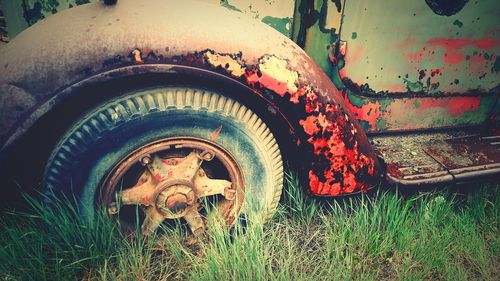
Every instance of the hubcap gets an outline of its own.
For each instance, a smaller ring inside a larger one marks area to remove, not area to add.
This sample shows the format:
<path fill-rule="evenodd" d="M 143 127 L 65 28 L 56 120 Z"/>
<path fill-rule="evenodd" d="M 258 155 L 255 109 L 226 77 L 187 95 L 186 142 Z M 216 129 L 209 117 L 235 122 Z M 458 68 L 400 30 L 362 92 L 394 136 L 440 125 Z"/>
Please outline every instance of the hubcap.
<path fill-rule="evenodd" d="M 103 183 L 103 195 L 100 202 L 107 207 L 110 214 L 119 217 L 121 208 L 130 205 L 139 205 L 143 207 L 144 217 L 141 227 L 144 236 L 153 233 L 167 219 L 184 219 L 192 233 L 196 236 L 202 235 L 206 229 L 206 210 L 210 205 L 218 209 L 224 218 L 227 225 L 232 225 L 241 208 L 244 193 L 242 173 L 233 157 L 215 142 L 202 139 L 190 138 L 171 138 L 158 141 L 143 146 L 126 157 L 113 168 Z M 127 186 L 127 180 L 130 187 L 120 189 L 119 187 Z M 140 176 L 133 177 L 134 173 Z M 207 201 L 211 204 L 202 204 Z M 223 178 L 214 178 L 218 176 Z"/>

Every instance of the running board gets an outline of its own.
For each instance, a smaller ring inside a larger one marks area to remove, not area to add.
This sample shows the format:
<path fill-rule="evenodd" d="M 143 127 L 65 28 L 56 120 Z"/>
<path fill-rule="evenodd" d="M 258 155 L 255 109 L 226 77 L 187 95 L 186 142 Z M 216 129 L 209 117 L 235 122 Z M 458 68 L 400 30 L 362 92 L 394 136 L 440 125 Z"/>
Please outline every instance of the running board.
<path fill-rule="evenodd" d="M 386 177 L 388 181 L 407 186 L 415 186 L 427 184 L 450 183 L 461 183 L 470 181 L 474 179 L 500 175 L 500 131 L 488 134 L 482 134 L 460 130 L 450 132 L 386 135 L 371 136 L 370 139 L 375 150 L 386 165 Z"/>

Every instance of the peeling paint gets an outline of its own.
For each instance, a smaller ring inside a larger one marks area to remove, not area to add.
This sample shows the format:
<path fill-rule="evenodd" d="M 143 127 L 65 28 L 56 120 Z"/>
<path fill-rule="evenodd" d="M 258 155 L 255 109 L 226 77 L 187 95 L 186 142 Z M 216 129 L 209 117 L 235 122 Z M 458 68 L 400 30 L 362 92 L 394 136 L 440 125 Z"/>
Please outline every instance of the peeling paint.
<path fill-rule="evenodd" d="M 232 75 L 239 78 L 245 73 L 245 68 L 239 60 L 240 58 L 226 54 L 221 55 L 217 54 L 208 51 L 204 54 L 208 63 L 217 68 L 218 67 L 224 68 L 227 71 Z"/>
<path fill-rule="evenodd" d="M 135 63 L 139 64 L 144 63 L 144 62 L 142 58 L 142 53 L 139 49 L 135 49 L 130 53 L 129 57 L 131 57 Z"/>
<path fill-rule="evenodd" d="M 287 63 L 285 60 L 281 60 L 274 56 L 267 56 L 259 59 L 259 63 L 258 68 L 255 68 L 247 74 L 247 81 L 252 85 L 258 83 L 263 87 L 268 88 L 283 97 L 287 93 L 289 93 L 294 101 L 298 102 L 297 98 L 292 97 L 299 94 L 297 85 L 298 81 L 298 72 L 287 69 Z"/>
<path fill-rule="evenodd" d="M 266 16 L 262 18 L 262 22 L 263 22 L 272 27 L 278 31 L 286 36 L 290 36 L 290 33 L 292 18 L 279 18 L 268 16 Z"/>
<path fill-rule="evenodd" d="M 239 12 L 243 12 L 235 6 L 230 4 L 228 0 L 220 0 L 220 5 L 223 7 L 227 8 L 227 9 Z"/>
<path fill-rule="evenodd" d="M 305 134 L 315 156 L 313 166 L 308 173 L 311 192 L 317 195 L 324 195 L 335 196 L 365 190 L 373 185 L 365 180 L 376 178 L 375 169 L 375 161 L 360 151 L 358 142 L 356 140 L 358 131 L 347 115 L 338 105 L 321 102 L 318 97 L 318 93 L 309 85 L 300 86 L 298 73 L 288 69 L 287 61 L 278 58 L 274 56 L 265 56 L 259 59 L 257 65 L 248 65 L 242 60 L 228 54 L 217 54 L 211 51 L 201 52 L 208 64 L 237 78 L 244 78 L 246 83 L 259 92 L 267 90 L 273 92 L 280 97 L 285 98 L 289 95 L 288 102 L 304 107 L 306 116 L 298 121 Z M 230 66 L 225 67 L 226 63 Z"/>
<path fill-rule="evenodd" d="M 293 111 L 300 116 L 296 126 L 297 141 L 306 151 L 310 150 L 312 165 L 308 173 L 311 192 L 317 195 L 333 196 L 366 190 L 374 186 L 378 180 L 375 160 L 366 154 L 367 147 L 360 147 L 358 140 L 359 131 L 354 124 L 355 118 L 349 118 L 346 111 L 340 105 L 327 102 L 323 96 L 311 85 L 300 81 L 300 77 L 297 71 L 291 70 L 288 61 L 275 56 L 266 55 L 259 58 L 256 64 L 250 64 L 242 59 L 243 53 L 230 54 L 226 53 L 218 53 L 212 49 L 169 58 L 165 58 L 158 54 L 146 56 L 142 55 L 142 59 L 145 64 L 167 63 L 171 60 L 177 64 L 185 64 L 191 66 L 205 66 L 222 74 L 230 76 L 251 87 L 255 94 L 268 97 L 276 104 L 282 104 L 287 103 L 294 107 Z M 116 63 L 134 63 L 134 61 L 127 61 L 123 55 L 117 55 L 109 60 L 108 64 L 116 67 Z M 135 56 L 139 53 L 134 48 L 130 53 Z M 301 138 L 306 139 L 307 143 L 301 142 Z"/>

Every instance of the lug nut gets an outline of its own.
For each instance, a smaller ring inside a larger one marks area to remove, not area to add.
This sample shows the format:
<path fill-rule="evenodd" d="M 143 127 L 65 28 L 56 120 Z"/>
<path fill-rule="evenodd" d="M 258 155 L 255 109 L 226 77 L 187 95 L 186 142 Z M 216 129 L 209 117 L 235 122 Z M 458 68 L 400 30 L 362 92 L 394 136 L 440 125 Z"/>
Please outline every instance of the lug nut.
<path fill-rule="evenodd" d="M 152 161 L 151 157 L 148 155 L 145 156 L 140 159 L 141 164 L 144 166 L 145 166 L 151 163 Z"/>

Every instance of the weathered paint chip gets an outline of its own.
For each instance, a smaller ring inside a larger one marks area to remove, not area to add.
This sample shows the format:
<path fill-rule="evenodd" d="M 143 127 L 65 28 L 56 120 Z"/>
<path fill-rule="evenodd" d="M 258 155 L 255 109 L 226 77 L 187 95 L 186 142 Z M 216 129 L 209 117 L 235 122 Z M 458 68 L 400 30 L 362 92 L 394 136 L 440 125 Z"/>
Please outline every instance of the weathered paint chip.
<path fill-rule="evenodd" d="M 274 56 L 266 56 L 259 60 L 258 70 L 247 76 L 247 81 L 253 84 L 259 82 L 263 86 L 272 90 L 283 97 L 286 93 L 295 94 L 298 90 L 298 74 L 296 71 L 292 71 L 287 68 L 287 61 L 278 58 Z"/>
<path fill-rule="evenodd" d="M 232 56 L 227 54 L 219 55 L 221 54 L 215 54 L 209 51 L 207 51 L 204 55 L 208 63 L 213 66 L 217 68 L 218 67 L 222 67 L 232 75 L 235 77 L 240 77 L 245 73 L 245 69 L 242 65 L 242 63 L 237 60 Z"/>

